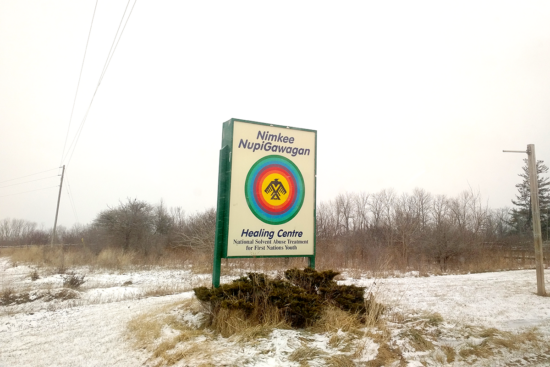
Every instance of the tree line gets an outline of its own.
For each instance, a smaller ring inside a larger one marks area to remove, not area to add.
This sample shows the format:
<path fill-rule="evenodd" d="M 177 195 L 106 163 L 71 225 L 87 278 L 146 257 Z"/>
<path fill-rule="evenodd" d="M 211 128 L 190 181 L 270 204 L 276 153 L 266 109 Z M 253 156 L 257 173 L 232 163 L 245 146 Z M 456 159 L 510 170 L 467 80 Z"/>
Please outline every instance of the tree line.
<path fill-rule="evenodd" d="M 472 191 L 464 191 L 456 197 L 448 197 L 444 195 L 433 195 L 422 189 L 415 189 L 412 194 L 403 193 L 399 196 L 394 190 L 383 190 L 377 193 L 348 193 L 339 195 L 333 200 L 320 204 L 317 210 L 317 232 L 318 246 L 325 249 L 341 245 L 345 257 L 362 261 L 377 260 L 384 256 L 391 256 L 392 260 L 400 262 L 404 268 L 414 266 L 419 261 L 435 261 L 444 271 L 451 260 L 465 261 L 467 256 L 479 249 L 504 245 L 506 238 L 512 234 L 513 229 L 510 225 L 509 209 L 490 209 L 483 202 L 480 196 Z"/>
<path fill-rule="evenodd" d="M 467 261 L 484 249 L 529 246 L 532 234 L 531 227 L 529 190 L 525 167 L 516 198 L 512 201 L 516 208 L 491 209 L 483 201 L 479 194 L 471 190 L 464 191 L 455 197 L 432 194 L 418 187 L 411 193 L 399 194 L 389 188 L 375 193 L 342 193 L 332 200 L 319 203 L 316 210 L 317 226 L 317 255 L 337 256 L 344 261 L 378 262 L 385 258 L 400 263 L 402 268 L 416 267 L 420 261 L 435 263 L 444 271 L 453 262 Z M 57 233 L 60 243 L 85 245 L 98 251 L 106 247 L 116 247 L 128 251 L 136 251 L 147 255 L 169 250 L 186 250 L 211 252 L 214 246 L 216 211 L 212 208 L 187 215 L 181 207 L 169 208 L 162 201 L 154 205 L 141 200 L 128 198 L 117 205 L 103 210 L 89 225 L 76 225 L 69 229 L 59 227 Z M 0 222 L 0 246 L 47 245 L 51 239 L 51 231 L 40 228 L 34 223 L 23 220 L 6 218 Z M 539 172 L 539 198 L 544 240 L 549 236 L 550 184 L 542 175 L 549 170 L 540 160 L 537 164 Z"/>

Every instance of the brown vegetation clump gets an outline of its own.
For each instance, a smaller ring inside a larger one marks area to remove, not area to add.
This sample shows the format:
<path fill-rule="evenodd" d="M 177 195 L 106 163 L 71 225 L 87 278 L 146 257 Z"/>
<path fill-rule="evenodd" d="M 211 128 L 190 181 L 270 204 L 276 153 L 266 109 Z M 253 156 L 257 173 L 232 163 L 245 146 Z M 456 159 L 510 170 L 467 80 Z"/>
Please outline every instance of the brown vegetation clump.
<path fill-rule="evenodd" d="M 209 308 L 212 316 L 211 324 L 214 329 L 225 336 L 230 335 L 242 326 L 247 327 L 266 324 L 285 324 L 295 328 L 302 328 L 314 325 L 321 320 L 325 325 L 328 318 L 340 317 L 326 312 L 329 308 L 342 310 L 352 315 L 351 319 L 364 320 L 368 310 L 373 308 L 374 300 L 365 300 L 363 287 L 338 285 L 333 279 L 338 273 L 331 270 L 320 272 L 310 268 L 304 270 L 292 269 L 285 272 L 285 279 L 270 279 L 264 274 L 252 273 L 216 288 L 199 287 L 194 289 L 196 297 Z"/>
<path fill-rule="evenodd" d="M 8 306 L 14 304 L 20 304 L 30 302 L 29 292 L 20 293 L 16 293 L 14 289 L 10 287 L 5 287 L 0 294 L 0 306 Z"/>
<path fill-rule="evenodd" d="M 63 278 L 63 287 L 65 288 L 78 289 L 84 282 L 85 284 L 85 276 L 83 275 L 77 274 L 73 272 L 68 272 Z"/>

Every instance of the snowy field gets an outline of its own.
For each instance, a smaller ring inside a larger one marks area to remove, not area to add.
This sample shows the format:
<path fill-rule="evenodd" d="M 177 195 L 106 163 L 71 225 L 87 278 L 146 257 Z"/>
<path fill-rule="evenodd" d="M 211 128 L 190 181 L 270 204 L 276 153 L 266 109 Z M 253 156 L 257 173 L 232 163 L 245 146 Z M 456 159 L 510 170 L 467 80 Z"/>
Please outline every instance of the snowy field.
<path fill-rule="evenodd" d="M 190 270 L 158 269 L 127 271 L 92 271 L 86 268 L 71 269 L 77 273 L 85 275 L 85 283 L 76 291 L 64 297 L 59 293 L 63 288 L 63 276 L 39 268 L 39 278 L 32 282 L 30 275 L 34 269 L 23 265 L 13 266 L 8 258 L 0 258 L 0 289 L 6 298 L 6 290 L 27 300 L 0 306 L 0 367 L 37 366 L 152 366 L 157 363 L 147 350 L 135 348 L 128 331 L 128 322 L 141 315 L 171 309 L 180 319 L 191 320 L 195 317 L 177 305 L 193 297 L 192 287 L 210 284 L 210 276 L 193 274 Z M 550 297 L 536 297 L 536 281 L 534 269 L 507 272 L 421 277 L 411 274 L 401 277 L 375 279 L 364 277 L 356 279 L 347 278 L 344 271 L 341 283 L 363 286 L 375 293 L 379 301 L 385 304 L 394 316 L 388 319 L 392 343 L 401 346 L 402 358 L 388 365 L 429 366 L 464 366 L 468 365 L 491 366 L 550 366 Z M 339 365 L 328 361 L 327 356 L 345 355 L 346 351 L 334 344 L 330 334 L 318 334 L 302 331 L 277 329 L 268 335 L 243 344 L 236 339 L 215 337 L 209 342 L 201 336 L 187 342 L 204 347 L 204 353 L 195 353 L 176 362 L 175 366 L 314 366 Z M 504 332 L 519 333 L 529 331 L 539 336 L 536 343 L 501 350 L 482 358 L 466 357 L 447 362 L 437 347 L 422 351 L 407 349 L 404 325 L 422 321 L 422 315 L 442 315 L 433 340 L 436 346 L 450 346 L 457 351 L 483 344 L 485 334 L 473 330 L 495 328 Z M 354 355 L 355 365 L 364 365 L 376 358 L 380 344 L 365 331 L 360 355 Z M 324 357 L 314 356 L 307 362 L 296 362 L 296 351 L 305 345 L 319 351 Z M 550 270 L 545 270 L 546 289 L 550 291 Z M 173 330 L 162 330 L 168 337 Z M 401 321 L 395 321 L 395 315 L 401 315 Z"/>

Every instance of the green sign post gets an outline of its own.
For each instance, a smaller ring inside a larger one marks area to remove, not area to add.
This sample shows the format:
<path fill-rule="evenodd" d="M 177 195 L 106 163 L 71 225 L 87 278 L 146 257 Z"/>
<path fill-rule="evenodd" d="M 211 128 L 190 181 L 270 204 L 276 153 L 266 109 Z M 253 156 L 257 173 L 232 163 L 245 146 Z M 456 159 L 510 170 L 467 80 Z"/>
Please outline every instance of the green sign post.
<path fill-rule="evenodd" d="M 220 152 L 216 232 L 213 271 L 213 286 L 218 287 L 220 283 L 221 258 L 282 257 L 308 257 L 310 267 L 315 267 L 316 221 L 316 175 L 317 131 L 236 119 L 231 119 L 223 124 L 222 145 Z"/>

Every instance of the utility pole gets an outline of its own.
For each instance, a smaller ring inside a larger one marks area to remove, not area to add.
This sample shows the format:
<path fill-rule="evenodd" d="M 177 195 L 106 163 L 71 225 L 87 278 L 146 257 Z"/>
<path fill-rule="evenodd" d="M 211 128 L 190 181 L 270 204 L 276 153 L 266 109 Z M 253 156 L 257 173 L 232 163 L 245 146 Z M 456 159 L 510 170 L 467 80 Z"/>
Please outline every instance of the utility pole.
<path fill-rule="evenodd" d="M 64 177 L 65 165 L 63 165 L 62 170 L 61 180 L 59 192 L 58 197 L 56 212 L 53 230 L 52 238 L 51 242 L 51 246 L 53 246 L 56 238 L 56 228 L 58 216 L 59 209 L 62 190 L 63 179 Z"/>
<path fill-rule="evenodd" d="M 544 268 L 543 257 L 542 240 L 539 203 L 538 190 L 538 180 L 536 159 L 535 152 L 535 144 L 529 144 L 526 151 L 511 151 L 503 150 L 503 152 L 526 153 L 528 154 L 528 166 L 530 185 L 531 205 L 533 226 L 533 230 L 535 254 L 537 285 L 537 295 L 542 296 L 546 296 L 544 280 Z"/>

